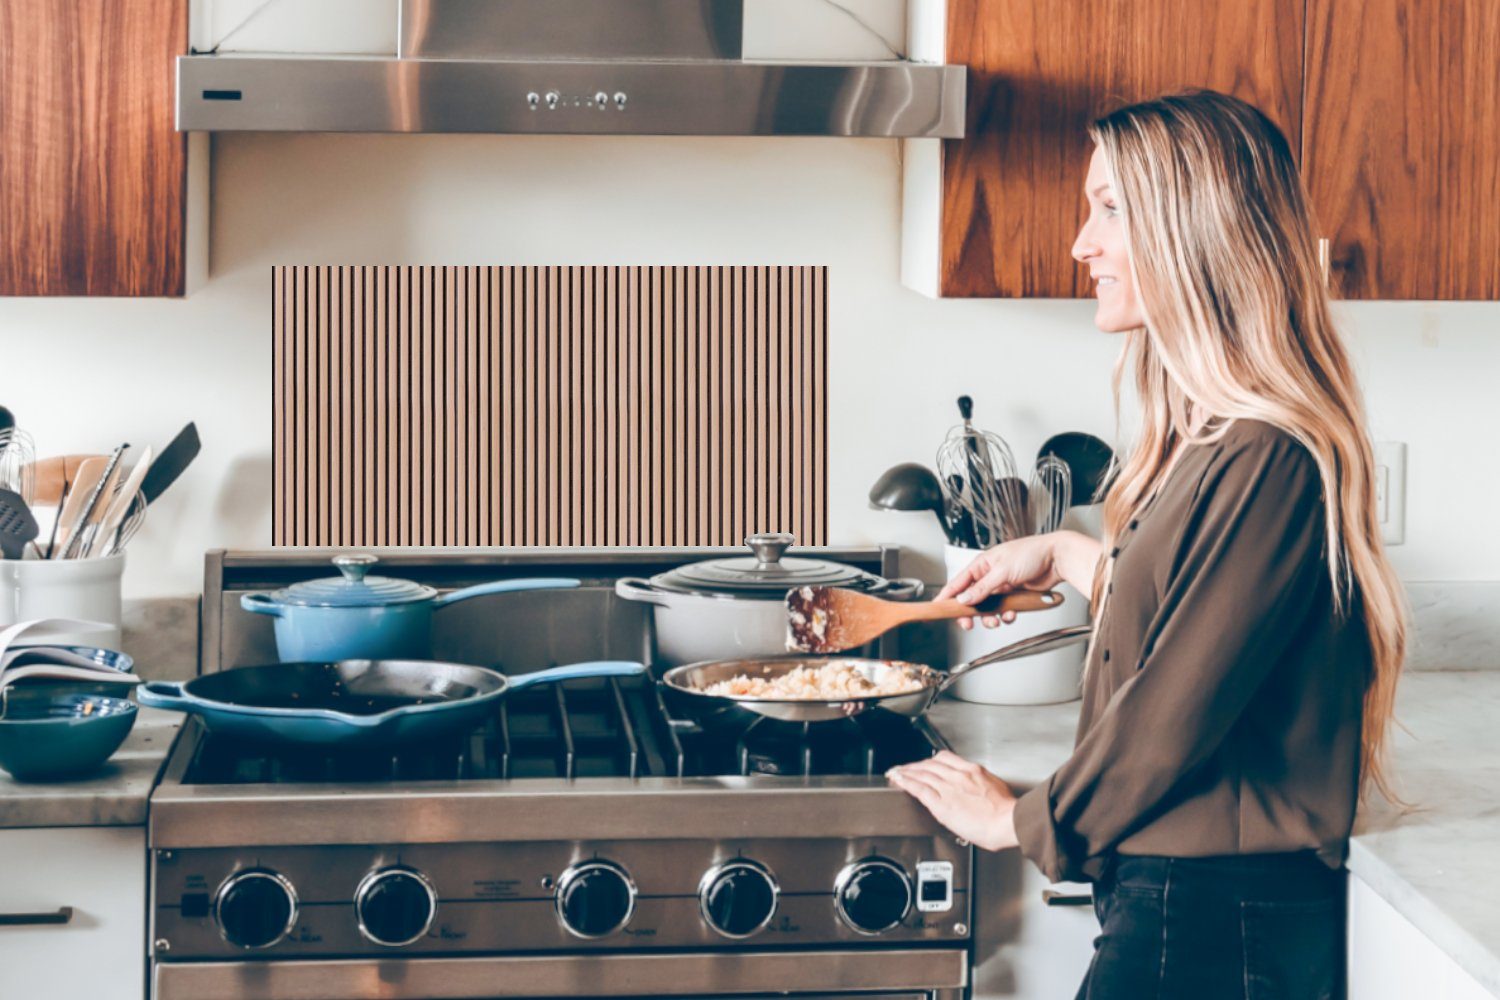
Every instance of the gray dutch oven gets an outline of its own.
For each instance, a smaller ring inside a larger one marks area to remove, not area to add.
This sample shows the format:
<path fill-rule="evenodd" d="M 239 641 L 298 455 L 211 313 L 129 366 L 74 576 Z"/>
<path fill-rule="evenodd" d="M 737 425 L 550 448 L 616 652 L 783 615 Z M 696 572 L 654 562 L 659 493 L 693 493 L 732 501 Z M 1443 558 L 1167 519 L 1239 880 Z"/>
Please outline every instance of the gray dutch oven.
<path fill-rule="evenodd" d="M 490 594 L 579 587 L 579 580 L 563 578 L 536 578 L 505 580 L 477 585 L 440 595 L 436 589 L 407 580 L 366 575 L 378 558 L 368 554 L 346 554 L 332 558 L 342 575 L 297 583 L 271 593 L 243 594 L 240 605 L 247 611 L 273 617 L 278 657 L 285 662 L 329 662 L 341 660 L 409 660 L 430 658 L 433 613 L 458 602 Z"/>
<path fill-rule="evenodd" d="M 752 555 L 709 560 L 685 565 L 648 578 L 626 577 L 616 581 L 616 593 L 624 599 L 652 604 L 658 666 L 669 667 L 710 660 L 772 656 L 786 654 L 787 619 L 784 601 L 787 591 L 802 586 L 839 586 L 893 600 L 912 600 L 922 595 L 923 583 L 913 579 L 890 580 L 846 564 L 820 559 L 783 556 L 796 539 L 790 534 L 757 534 L 745 539 Z"/>

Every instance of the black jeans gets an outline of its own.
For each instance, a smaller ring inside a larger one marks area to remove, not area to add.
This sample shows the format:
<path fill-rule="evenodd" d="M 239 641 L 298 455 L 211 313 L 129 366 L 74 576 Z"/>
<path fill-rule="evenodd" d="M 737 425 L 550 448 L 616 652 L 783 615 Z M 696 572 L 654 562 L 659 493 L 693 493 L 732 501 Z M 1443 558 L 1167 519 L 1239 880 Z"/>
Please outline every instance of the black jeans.
<path fill-rule="evenodd" d="M 1127 856 L 1114 857 L 1094 889 L 1095 909 L 1101 928 L 1089 970 L 1076 1000 L 1338 1000 L 1344 996 L 1345 872 L 1330 869 L 1309 852 L 1192 859 Z"/>

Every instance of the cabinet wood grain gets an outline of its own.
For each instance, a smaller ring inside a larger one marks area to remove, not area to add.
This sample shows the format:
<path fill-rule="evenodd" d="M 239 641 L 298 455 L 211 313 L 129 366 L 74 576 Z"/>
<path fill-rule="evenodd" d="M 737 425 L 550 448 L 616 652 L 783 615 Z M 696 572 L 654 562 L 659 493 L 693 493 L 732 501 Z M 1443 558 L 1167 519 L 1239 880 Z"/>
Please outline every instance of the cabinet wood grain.
<path fill-rule="evenodd" d="M 186 50 L 188 0 L 68 0 L 64 2 L 0 2 L 0 229 L 5 232 L 6 252 L 0 256 L 0 295 L 181 295 L 184 289 L 186 139 L 173 128 L 174 57 Z"/>
<path fill-rule="evenodd" d="M 940 289 L 945 297 L 1073 297 L 1089 295 L 1085 274 L 1068 255 L 1085 212 L 1082 190 L 1091 145 L 1083 131 L 1089 121 L 1110 106 L 1190 86 L 1207 87 L 1233 94 L 1258 105 L 1299 144 L 1304 0 L 1131 0 L 1127 3 L 1090 0 L 948 0 L 948 61 L 969 66 L 967 138 L 944 143 Z"/>
<path fill-rule="evenodd" d="M 1500 299 L 1500 4 L 1493 0 L 1309 0 L 1304 150 L 1304 173 L 1323 232 L 1331 241 L 1334 282 L 1343 297 L 1372 299 Z"/>
<path fill-rule="evenodd" d="M 273 272 L 273 542 L 282 545 L 735 545 L 755 531 L 790 531 L 804 544 L 824 544 L 827 533 L 827 270 L 821 267 L 277 267 Z"/>

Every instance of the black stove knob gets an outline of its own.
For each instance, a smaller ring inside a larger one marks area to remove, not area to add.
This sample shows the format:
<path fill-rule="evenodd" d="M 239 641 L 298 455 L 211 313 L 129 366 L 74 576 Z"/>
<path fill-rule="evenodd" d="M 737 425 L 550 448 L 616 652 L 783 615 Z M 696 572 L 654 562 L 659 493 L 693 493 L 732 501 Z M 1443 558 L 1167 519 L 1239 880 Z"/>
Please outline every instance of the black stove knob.
<path fill-rule="evenodd" d="M 257 949 L 269 947 L 282 940 L 292 930 L 297 914 L 297 898 L 292 886 L 283 876 L 265 869 L 251 869 L 239 872 L 224 881 L 216 893 L 213 908 L 213 915 L 222 936 L 230 943 L 246 949 Z"/>
<path fill-rule="evenodd" d="M 870 857 L 849 865 L 839 875 L 835 885 L 835 902 L 838 914 L 845 924 L 858 933 L 869 935 L 879 934 L 898 926 L 908 913 L 913 901 L 911 881 L 905 869 L 898 863 L 882 857 Z"/>
<path fill-rule="evenodd" d="M 737 860 L 716 866 L 707 872 L 700 884 L 700 910 L 706 922 L 723 936 L 733 938 L 750 937 L 765 927 L 775 915 L 779 894 L 779 888 L 771 872 L 759 863 L 747 860 Z"/>
<path fill-rule="evenodd" d="M 563 924 L 574 935 L 585 938 L 601 938 L 618 931 L 629 921 L 635 906 L 636 888 L 628 873 L 619 865 L 603 860 L 595 860 L 571 866 L 557 879 L 556 906 Z"/>
<path fill-rule="evenodd" d="M 355 892 L 355 904 L 359 930 L 365 938 L 376 944 L 393 947 L 412 944 L 424 936 L 432 924 L 437 906 L 437 894 L 431 883 L 418 871 L 402 867 L 391 867 L 370 872 L 363 878 Z"/>

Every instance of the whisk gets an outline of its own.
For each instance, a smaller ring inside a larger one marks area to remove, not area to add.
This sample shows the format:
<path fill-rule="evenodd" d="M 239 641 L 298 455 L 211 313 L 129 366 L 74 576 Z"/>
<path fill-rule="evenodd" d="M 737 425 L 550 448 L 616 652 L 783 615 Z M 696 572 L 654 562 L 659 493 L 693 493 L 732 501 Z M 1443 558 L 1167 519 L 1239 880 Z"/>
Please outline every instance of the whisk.
<path fill-rule="evenodd" d="M 976 547 L 983 547 L 1028 533 L 1023 484 L 1017 477 L 1013 455 L 1007 443 L 997 434 L 978 430 L 972 422 L 973 400 L 965 394 L 957 400 L 963 423 L 951 429 L 937 454 L 938 473 L 956 522 L 972 524 L 972 538 L 966 540 Z"/>
<path fill-rule="evenodd" d="M 18 494 L 29 504 L 34 503 L 34 465 L 35 451 L 32 439 L 26 431 L 18 426 L 0 430 L 0 488 L 11 489 Z"/>
<path fill-rule="evenodd" d="M 1042 534 L 1057 531 L 1071 505 L 1072 474 L 1068 464 L 1053 454 L 1045 454 L 1039 457 L 1033 470 L 1028 493 L 1028 510 L 1031 533 Z"/>

